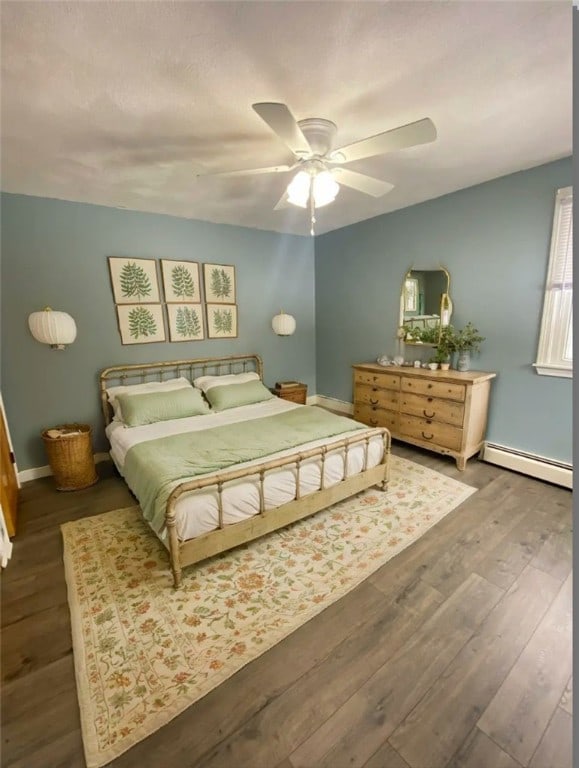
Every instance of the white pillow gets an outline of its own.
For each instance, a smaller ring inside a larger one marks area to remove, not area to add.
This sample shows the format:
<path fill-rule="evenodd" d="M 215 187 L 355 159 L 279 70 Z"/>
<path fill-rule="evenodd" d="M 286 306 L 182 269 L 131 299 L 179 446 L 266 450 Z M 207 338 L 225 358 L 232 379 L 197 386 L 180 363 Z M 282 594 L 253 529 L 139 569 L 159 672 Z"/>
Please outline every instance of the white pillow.
<path fill-rule="evenodd" d="M 240 384 L 256 380 L 260 380 L 259 374 L 255 372 L 247 372 L 249 373 L 231 374 L 216 376 L 204 376 L 196 378 L 193 381 L 194 386 L 202 390 L 205 394 L 211 389 L 216 386 L 219 386 L 235 384 Z"/>
<path fill-rule="evenodd" d="M 161 381 L 155 381 L 132 385 L 122 385 L 111 387 L 106 390 L 109 403 L 113 409 L 114 415 L 113 420 L 123 422 L 120 404 L 117 400 L 117 396 L 123 394 L 140 394 L 150 392 L 159 392 L 175 390 L 187 387 L 192 387 L 191 381 L 183 377 Z"/>

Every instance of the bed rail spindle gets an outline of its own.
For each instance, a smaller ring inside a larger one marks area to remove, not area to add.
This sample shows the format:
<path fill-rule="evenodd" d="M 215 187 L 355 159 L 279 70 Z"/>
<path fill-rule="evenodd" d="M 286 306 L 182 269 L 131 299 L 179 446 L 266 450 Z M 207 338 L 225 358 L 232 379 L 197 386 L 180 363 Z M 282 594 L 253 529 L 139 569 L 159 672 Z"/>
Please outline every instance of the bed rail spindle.
<path fill-rule="evenodd" d="M 366 471 L 368 466 L 368 460 L 369 450 L 370 438 L 366 436 L 365 443 L 364 455 L 363 464 L 363 470 L 361 471 Z"/>
<path fill-rule="evenodd" d="M 348 466 L 349 450 L 350 444 L 348 439 L 346 439 L 344 447 L 344 460 L 343 477 L 343 481 L 347 480 L 348 474 Z"/>
<path fill-rule="evenodd" d="M 320 488 L 322 491 L 325 487 L 325 465 L 327 450 L 327 446 L 322 446 L 321 453 L 321 467 Z"/>
<path fill-rule="evenodd" d="M 300 479 L 300 471 L 301 467 L 302 459 L 301 455 L 299 455 L 296 461 L 296 488 L 295 499 L 298 500 L 301 498 Z"/>
<path fill-rule="evenodd" d="M 223 521 L 223 501 L 222 497 L 223 487 L 223 482 L 217 482 L 218 504 L 218 511 L 219 527 L 221 530 L 224 526 Z"/>
<path fill-rule="evenodd" d="M 260 470 L 259 494 L 259 501 L 260 507 L 259 511 L 260 515 L 265 515 L 265 499 L 264 486 L 265 470 Z"/>

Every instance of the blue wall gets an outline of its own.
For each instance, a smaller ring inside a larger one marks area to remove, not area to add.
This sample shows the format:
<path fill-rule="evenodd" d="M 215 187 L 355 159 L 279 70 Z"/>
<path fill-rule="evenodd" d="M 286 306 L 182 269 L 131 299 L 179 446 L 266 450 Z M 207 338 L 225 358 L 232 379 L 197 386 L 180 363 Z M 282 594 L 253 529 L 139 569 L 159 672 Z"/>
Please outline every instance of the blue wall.
<path fill-rule="evenodd" d="M 61 422 L 80 421 L 93 425 L 96 450 L 106 450 L 98 392 L 98 370 L 114 364 L 236 354 L 257 353 L 264 358 L 265 380 L 269 385 L 281 378 L 298 379 L 308 384 L 312 394 L 315 390 L 314 275 L 314 247 L 312 239 L 157 215 L 3 193 L 1 201 L 2 227 L 2 391 L 19 470 L 47 464 L 40 435 L 42 429 Z M 107 256 L 161 258 L 236 265 L 238 315 L 238 339 L 180 343 L 161 343 L 121 346 L 109 277 Z M 79 328 L 76 342 L 64 351 L 54 351 L 32 339 L 26 322 L 29 314 L 46 306 L 72 314 Z M 281 308 L 297 317 L 297 331 L 292 337 L 278 338 L 271 329 L 271 319 Z"/>
<path fill-rule="evenodd" d="M 450 271 L 455 326 L 472 320 L 486 338 L 480 356 L 473 360 L 473 367 L 495 371 L 487 438 L 491 441 L 564 461 L 571 461 L 572 381 L 538 376 L 530 365 L 535 361 L 556 188 L 573 184 L 570 157 L 317 237 L 314 246 L 312 239 L 150 214 L 8 194 L 2 195 L 2 285 L 1 300 L 2 390 L 20 471 L 47 463 L 39 431 L 58 422 L 81 421 L 93 424 L 96 450 L 106 450 L 98 399 L 98 370 L 113 364 L 256 352 L 264 356 L 266 384 L 281 378 L 296 378 L 308 383 L 310 392 L 352 401 L 351 364 L 375 359 L 381 353 L 395 354 L 401 284 L 407 268 L 446 266 Z M 232 340 L 121 346 L 106 261 L 108 255 L 236 264 L 240 338 Z M 34 342 L 26 326 L 29 313 L 47 305 L 71 313 L 78 325 L 77 341 L 62 353 Z M 278 338 L 269 324 L 281 307 L 295 315 L 298 329 L 293 337 Z"/>
<path fill-rule="evenodd" d="M 572 160 L 567 158 L 360 223 L 316 238 L 316 310 L 317 392 L 348 401 L 352 400 L 352 364 L 376 359 L 380 353 L 396 354 L 395 331 L 398 325 L 400 292 L 404 274 L 410 266 L 432 268 L 443 264 L 451 273 L 451 295 L 454 302 L 453 325 L 461 327 L 470 319 L 486 338 L 479 357 L 473 359 L 472 367 L 499 373 L 493 385 L 487 440 L 570 463 L 572 456 L 572 380 L 537 375 L 531 366 L 536 357 L 556 189 L 572 184 Z"/>

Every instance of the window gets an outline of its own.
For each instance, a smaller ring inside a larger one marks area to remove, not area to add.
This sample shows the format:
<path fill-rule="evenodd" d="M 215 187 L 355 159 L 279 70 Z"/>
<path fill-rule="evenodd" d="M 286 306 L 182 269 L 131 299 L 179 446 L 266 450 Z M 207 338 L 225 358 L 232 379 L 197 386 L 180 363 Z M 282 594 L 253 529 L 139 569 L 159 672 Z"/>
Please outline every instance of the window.
<path fill-rule="evenodd" d="M 537 360 L 535 367 L 539 374 L 552 376 L 573 377 L 572 345 L 572 309 L 573 287 L 572 262 L 573 244 L 573 191 L 571 186 L 558 191 L 556 199 L 549 263 Z"/>

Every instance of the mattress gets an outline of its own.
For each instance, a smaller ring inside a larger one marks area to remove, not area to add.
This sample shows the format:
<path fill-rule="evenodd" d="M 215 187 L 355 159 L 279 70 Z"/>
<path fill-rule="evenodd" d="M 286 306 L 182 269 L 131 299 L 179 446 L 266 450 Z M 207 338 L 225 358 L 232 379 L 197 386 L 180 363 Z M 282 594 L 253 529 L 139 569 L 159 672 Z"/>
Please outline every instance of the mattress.
<path fill-rule="evenodd" d="M 121 475 L 128 450 L 139 443 L 185 432 L 208 429 L 247 420 L 263 418 L 292 409 L 305 407 L 277 398 L 263 402 L 199 416 L 160 422 L 154 424 L 129 428 L 118 422 L 113 422 L 105 429 L 111 448 L 110 454 Z M 218 528 L 218 505 L 216 488 L 212 487 L 182 495 L 175 506 L 177 536 L 183 541 L 197 537 Z M 246 519 L 258 513 L 260 501 L 258 474 L 225 484 L 222 495 L 224 524 L 229 525 Z M 296 477 L 295 464 L 271 471 L 265 475 L 264 486 L 265 509 L 271 509 L 293 500 L 296 494 Z M 346 471 L 343 450 L 327 453 L 324 468 L 324 486 L 328 487 L 341 481 L 345 477 L 360 473 L 364 467 L 365 447 L 363 443 L 350 447 Z M 300 470 L 300 496 L 319 490 L 321 483 L 321 461 L 316 458 L 303 461 Z M 278 458 L 339 440 L 350 435 L 364 434 L 359 429 L 335 437 L 311 442 L 271 455 L 268 459 Z M 370 440 L 366 467 L 370 468 L 380 463 L 383 456 L 383 441 L 379 435 Z M 234 465 L 230 469 L 249 467 L 263 463 L 263 459 Z M 167 544 L 166 531 L 162 531 L 161 538 Z M 196 479 L 212 475 L 197 475 Z"/>

